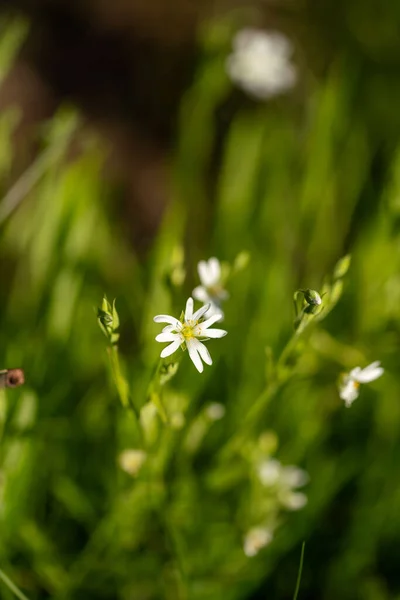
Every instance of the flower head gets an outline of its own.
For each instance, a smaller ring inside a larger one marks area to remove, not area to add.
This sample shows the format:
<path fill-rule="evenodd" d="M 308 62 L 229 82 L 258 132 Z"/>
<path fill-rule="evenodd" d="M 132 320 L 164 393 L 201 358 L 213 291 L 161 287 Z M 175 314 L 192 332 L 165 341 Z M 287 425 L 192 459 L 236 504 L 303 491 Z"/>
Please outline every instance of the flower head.
<path fill-rule="evenodd" d="M 213 257 L 206 261 L 200 261 L 197 266 L 201 285 L 195 288 L 192 293 L 194 298 L 202 302 L 211 304 L 207 313 L 208 317 L 214 314 L 221 314 L 223 318 L 223 312 L 221 308 L 221 303 L 228 298 L 229 294 L 224 288 L 221 281 L 221 266 L 219 260 Z"/>
<path fill-rule="evenodd" d="M 257 469 L 259 480 L 263 486 L 269 488 L 274 488 L 279 503 L 289 510 L 297 510 L 303 507 L 307 502 L 307 496 L 301 492 L 293 491 L 303 486 L 310 480 L 308 474 L 303 470 L 293 465 L 287 466 L 283 466 L 277 459 L 267 459 L 260 462 Z"/>
<path fill-rule="evenodd" d="M 262 30 L 250 28 L 244 28 L 237 33 L 234 39 L 232 54 L 228 57 L 226 67 L 228 74 L 232 80 L 250 94 L 260 99 L 267 99 L 282 93 L 291 88 L 295 83 L 297 77 L 295 67 L 290 63 L 289 59 L 292 52 L 292 46 L 290 42 L 284 35 L 277 32 L 267 32 Z"/>
<path fill-rule="evenodd" d="M 380 365 L 380 361 L 375 361 L 363 369 L 356 367 L 349 372 L 343 375 L 339 387 L 339 392 L 340 398 L 344 400 L 346 407 L 349 407 L 359 395 L 359 387 L 361 383 L 368 383 L 380 377 L 384 373 L 384 369 Z"/>
<path fill-rule="evenodd" d="M 272 541 L 273 537 L 272 531 L 268 528 L 259 526 L 260 527 L 254 527 L 249 530 L 245 536 L 243 546 L 244 552 L 248 557 L 252 557 L 256 555 L 259 551 L 261 549 L 267 545 Z"/>
<path fill-rule="evenodd" d="M 180 321 L 174 317 L 167 315 L 159 315 L 153 318 L 156 323 L 165 323 L 169 324 L 163 330 L 155 339 L 159 342 L 171 342 L 162 351 L 160 355 L 162 359 L 172 354 L 181 346 L 186 347 L 190 357 L 196 368 L 200 373 L 203 372 L 203 361 L 209 365 L 213 364 L 209 351 L 200 339 L 206 340 L 210 338 L 220 338 L 227 334 L 226 330 L 209 328 L 223 317 L 220 313 L 205 319 L 205 314 L 210 309 L 210 304 L 206 304 L 193 313 L 193 298 L 188 298 L 184 315 Z"/>

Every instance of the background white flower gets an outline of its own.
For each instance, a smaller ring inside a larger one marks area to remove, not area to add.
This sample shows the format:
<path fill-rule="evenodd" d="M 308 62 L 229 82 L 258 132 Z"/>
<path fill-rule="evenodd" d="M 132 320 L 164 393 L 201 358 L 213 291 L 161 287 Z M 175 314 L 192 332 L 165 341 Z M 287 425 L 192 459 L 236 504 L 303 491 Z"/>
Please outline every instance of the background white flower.
<path fill-rule="evenodd" d="M 251 557 L 255 556 L 259 551 L 261 549 L 267 545 L 272 541 L 273 537 L 271 530 L 265 527 L 254 527 L 248 531 L 244 539 L 243 549 L 246 556 Z"/>
<path fill-rule="evenodd" d="M 190 357 L 198 372 L 203 372 L 203 361 L 209 365 L 213 364 L 209 351 L 203 343 L 198 339 L 221 338 L 227 334 L 226 330 L 210 328 L 211 326 L 222 318 L 222 314 L 216 314 L 205 320 L 205 313 L 211 308 L 208 303 L 193 313 L 193 298 L 187 300 L 183 322 L 169 315 L 159 315 L 153 318 L 156 323 L 169 323 L 155 339 L 159 342 L 170 342 L 170 344 L 163 349 L 160 355 L 162 359 L 172 354 L 182 345 L 186 345 Z"/>
<path fill-rule="evenodd" d="M 198 272 L 201 284 L 194 289 L 192 293 L 194 298 L 205 303 L 210 303 L 210 307 L 207 313 L 207 316 L 211 316 L 214 314 L 221 314 L 223 318 L 223 312 L 221 308 L 221 303 L 229 297 L 228 293 L 224 288 L 221 281 L 221 266 L 219 260 L 213 257 L 206 261 L 200 261 L 198 264 Z"/>
<path fill-rule="evenodd" d="M 303 507 L 307 502 L 307 496 L 301 492 L 293 491 L 303 486 L 310 480 L 308 474 L 303 470 L 293 465 L 283 466 L 277 459 L 268 459 L 262 461 L 258 466 L 257 471 L 259 479 L 263 486 L 270 488 L 274 488 L 278 500 L 284 507 L 290 510 L 297 510 Z"/>
<path fill-rule="evenodd" d="M 380 365 L 380 361 L 375 361 L 363 369 L 360 367 L 356 367 L 342 377 L 339 387 L 339 394 L 341 399 L 344 400 L 346 407 L 349 407 L 359 395 L 359 387 L 361 383 L 368 383 L 380 377 L 384 373 L 384 369 Z"/>
<path fill-rule="evenodd" d="M 119 454 L 118 460 L 119 466 L 126 472 L 132 476 L 136 476 L 147 458 L 147 454 L 143 451 L 138 449 L 126 449 Z"/>
<path fill-rule="evenodd" d="M 226 65 L 227 73 L 234 82 L 250 94 L 260 99 L 267 99 L 280 94 L 293 87 L 297 79 L 296 69 L 289 59 L 292 53 L 292 44 L 283 34 L 276 32 L 268 32 L 258 29 L 246 28 L 239 31 L 234 38 L 232 54 L 228 57 Z"/>

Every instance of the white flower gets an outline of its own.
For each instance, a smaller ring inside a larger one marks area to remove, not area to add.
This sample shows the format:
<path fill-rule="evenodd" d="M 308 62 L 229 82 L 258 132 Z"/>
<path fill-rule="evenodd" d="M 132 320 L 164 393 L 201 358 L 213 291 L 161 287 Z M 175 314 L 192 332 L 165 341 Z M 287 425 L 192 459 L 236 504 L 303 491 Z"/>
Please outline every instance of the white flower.
<path fill-rule="evenodd" d="M 136 449 L 129 449 L 122 451 L 118 458 L 118 462 L 120 467 L 126 472 L 132 476 L 136 476 L 146 459 L 147 455 L 144 451 Z"/>
<path fill-rule="evenodd" d="M 273 537 L 272 531 L 265 527 L 254 527 L 248 531 L 245 537 L 243 546 L 244 552 L 248 557 L 252 557 L 256 555 L 259 551 L 261 549 L 267 545 L 272 541 Z"/>
<path fill-rule="evenodd" d="M 278 460 L 274 459 L 268 459 L 262 461 L 258 466 L 257 472 L 260 480 L 263 485 L 269 487 L 278 484 L 285 487 L 294 488 L 301 487 L 306 484 L 309 480 L 308 474 L 303 470 L 293 465 L 286 466 L 282 466 Z"/>
<path fill-rule="evenodd" d="M 204 303 L 210 303 L 210 308 L 206 315 L 221 314 L 223 317 L 223 312 L 221 309 L 221 303 L 229 297 L 228 293 L 223 287 L 221 281 L 221 266 L 219 260 L 213 257 L 206 261 L 200 261 L 197 266 L 201 285 L 195 288 L 192 293 L 194 298 Z"/>
<path fill-rule="evenodd" d="M 207 303 L 193 314 L 193 298 L 187 299 L 183 322 L 169 315 L 159 315 L 153 318 L 156 323 L 169 323 L 155 339 L 159 342 L 170 342 L 170 344 L 162 350 L 160 357 L 164 358 L 172 354 L 182 345 L 186 345 L 190 357 L 196 368 L 200 373 L 203 372 L 203 360 L 207 365 L 212 365 L 212 360 L 208 350 L 204 344 L 198 339 L 221 338 L 227 334 L 226 330 L 209 328 L 223 317 L 221 314 L 216 314 L 205 320 L 204 316 L 211 306 Z"/>
<path fill-rule="evenodd" d="M 280 477 L 281 471 L 281 463 L 275 459 L 263 460 L 258 467 L 258 475 L 262 485 L 269 487 L 275 485 L 278 481 Z"/>
<path fill-rule="evenodd" d="M 380 365 L 380 361 L 375 361 L 363 369 L 356 367 L 342 377 L 342 379 L 339 385 L 339 392 L 340 398 L 344 400 L 346 407 L 349 407 L 359 395 L 359 387 L 361 383 L 367 383 L 373 381 L 378 378 L 384 373 L 384 369 Z"/>
<path fill-rule="evenodd" d="M 267 99 L 282 93 L 291 88 L 295 84 L 297 77 L 295 67 L 290 63 L 289 59 L 292 52 L 292 44 L 284 35 L 277 32 L 268 32 L 258 29 L 246 28 L 239 31 L 234 38 L 232 54 L 228 57 L 226 65 L 227 72 L 232 80 L 250 94 L 260 99 Z"/>
<path fill-rule="evenodd" d="M 297 510 L 303 507 L 307 502 L 307 498 L 305 494 L 292 491 L 297 488 L 304 486 L 309 480 L 308 474 L 304 471 L 293 465 L 287 466 L 282 466 L 278 460 L 274 459 L 268 459 L 261 462 L 258 466 L 257 471 L 259 479 L 264 487 L 274 488 L 278 501 L 285 507 L 290 510 Z"/>

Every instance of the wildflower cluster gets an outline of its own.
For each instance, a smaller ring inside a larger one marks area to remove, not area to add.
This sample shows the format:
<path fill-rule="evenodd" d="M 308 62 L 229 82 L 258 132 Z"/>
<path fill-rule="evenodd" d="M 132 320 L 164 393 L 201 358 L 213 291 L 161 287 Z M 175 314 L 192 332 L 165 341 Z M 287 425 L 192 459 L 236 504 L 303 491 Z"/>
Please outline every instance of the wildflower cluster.
<path fill-rule="evenodd" d="M 257 525 L 253 526 L 246 532 L 243 542 L 243 549 L 245 554 L 251 558 L 272 541 L 281 509 L 296 511 L 304 507 L 307 502 L 307 497 L 304 493 L 297 490 L 309 482 L 309 476 L 305 471 L 293 465 L 283 466 L 278 460 L 268 457 L 258 461 L 255 467 L 257 486 L 256 484 L 253 493 L 254 506 L 258 507 L 259 517 L 265 512 L 264 517 L 260 519 Z"/>
<path fill-rule="evenodd" d="M 231 448 L 245 459 L 241 476 L 247 479 L 250 489 L 246 502 L 245 520 L 242 524 L 244 555 L 254 557 L 273 540 L 275 530 L 280 525 L 282 510 L 297 511 L 307 504 L 307 495 L 300 490 L 309 480 L 308 473 L 294 465 L 285 466 L 271 455 L 276 449 L 268 436 L 261 436 L 255 447 L 251 439 L 241 438 L 230 440 Z M 165 325 L 155 341 L 166 344 L 159 355 L 163 359 L 170 357 L 180 349 L 186 351 L 198 372 L 203 373 L 204 365 L 212 365 L 213 361 L 205 342 L 224 337 L 228 331 L 213 326 L 224 318 L 222 304 L 230 298 L 225 286 L 230 270 L 229 265 L 222 265 L 216 257 L 200 261 L 197 266 L 200 284 L 194 288 L 179 319 L 166 313 L 154 316 L 154 322 Z M 156 415 L 173 430 L 180 430 L 187 425 L 186 433 L 183 437 L 183 447 L 190 456 L 198 451 L 212 423 L 224 417 L 226 407 L 218 402 L 209 402 L 189 424 L 186 420 L 185 411 L 187 402 L 174 392 L 169 392 L 167 385 L 177 372 L 179 360 L 159 362 L 149 386 L 148 402 L 138 413 L 139 426 L 148 445 L 153 440 L 157 430 Z M 244 422 L 246 428 L 256 426 L 258 417 L 277 385 L 284 383 L 292 372 L 291 363 L 296 354 L 298 341 L 331 310 L 341 296 L 344 277 L 351 261 L 348 255 L 338 262 L 331 278 L 324 283 L 321 293 L 313 289 L 298 289 L 294 295 L 295 318 L 294 333 L 275 364 L 271 361 L 272 382 L 250 408 Z M 115 307 L 105 298 L 97 316 L 101 328 L 109 340 L 114 378 L 124 405 L 129 404 L 128 385 L 121 373 L 117 351 L 119 319 Z M 338 394 L 348 408 L 358 396 L 360 384 L 370 382 L 380 377 L 384 371 L 378 360 L 364 368 L 356 367 L 341 376 Z M 139 447 L 125 450 L 117 457 L 120 468 L 133 477 L 138 477 L 145 462 L 151 467 L 151 457 L 145 444 L 146 451 Z M 221 472 L 218 468 L 209 481 L 219 481 Z M 195 311 L 194 298 L 203 304 Z M 179 255 L 180 267 L 183 274 L 183 255 Z M 241 267 L 233 265 L 233 272 Z"/>

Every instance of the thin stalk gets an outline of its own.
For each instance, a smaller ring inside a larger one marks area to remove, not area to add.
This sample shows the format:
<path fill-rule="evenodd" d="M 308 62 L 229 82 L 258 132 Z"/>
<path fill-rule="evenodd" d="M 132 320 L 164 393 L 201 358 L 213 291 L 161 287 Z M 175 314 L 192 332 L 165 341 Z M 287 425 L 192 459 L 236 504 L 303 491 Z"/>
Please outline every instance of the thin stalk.
<path fill-rule="evenodd" d="M 293 600 L 297 600 L 298 594 L 300 587 L 302 572 L 303 568 L 304 554 L 305 547 L 305 543 L 303 540 L 302 546 L 300 560 L 299 568 L 298 573 L 296 586 L 295 591 L 293 598 Z"/>
<path fill-rule="evenodd" d="M 0 579 L 9 589 L 9 590 L 13 592 L 15 596 L 21 600 L 29 600 L 17 587 L 4 572 L 0 569 Z"/>

